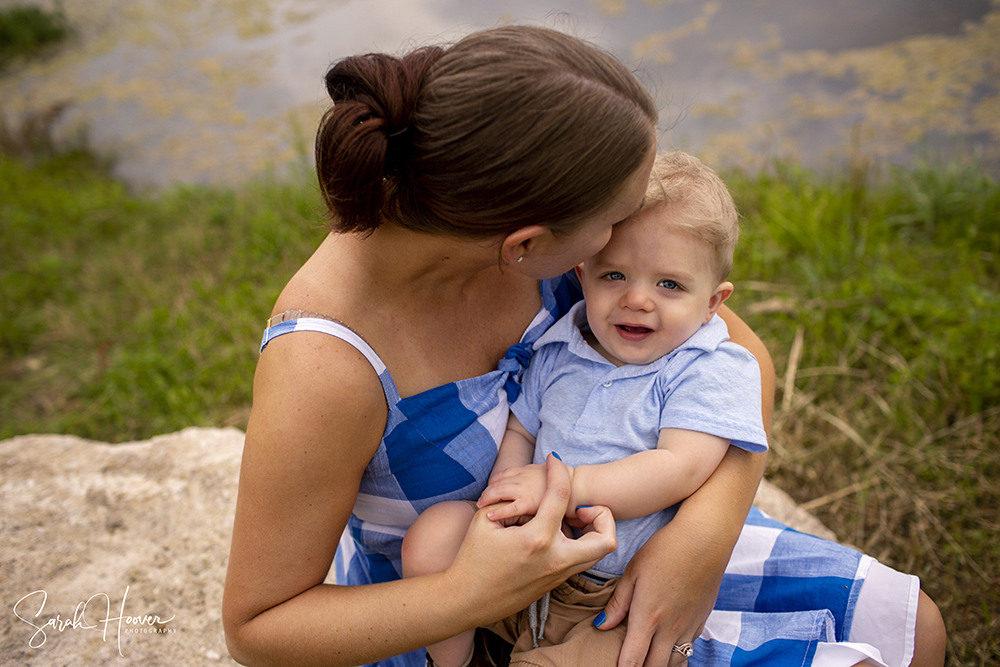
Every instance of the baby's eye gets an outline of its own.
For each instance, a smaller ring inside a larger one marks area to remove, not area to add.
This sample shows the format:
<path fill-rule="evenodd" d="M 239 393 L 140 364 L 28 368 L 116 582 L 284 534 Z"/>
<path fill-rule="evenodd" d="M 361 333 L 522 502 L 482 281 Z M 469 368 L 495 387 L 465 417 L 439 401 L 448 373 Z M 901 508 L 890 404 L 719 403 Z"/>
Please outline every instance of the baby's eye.
<path fill-rule="evenodd" d="M 658 286 L 669 290 L 673 290 L 680 289 L 680 286 L 676 282 L 672 280 L 667 279 L 665 280 L 661 280 L 658 284 Z"/>
<path fill-rule="evenodd" d="M 604 275 L 604 279 L 616 281 L 625 280 L 625 276 L 622 272 L 613 271 Z"/>

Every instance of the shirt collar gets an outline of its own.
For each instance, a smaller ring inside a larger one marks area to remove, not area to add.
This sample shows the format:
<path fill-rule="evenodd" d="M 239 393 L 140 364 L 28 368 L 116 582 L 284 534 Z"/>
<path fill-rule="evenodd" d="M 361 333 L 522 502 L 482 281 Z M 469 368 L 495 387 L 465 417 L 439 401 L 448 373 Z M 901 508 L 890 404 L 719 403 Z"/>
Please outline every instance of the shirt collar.
<path fill-rule="evenodd" d="M 546 331 L 534 344 L 535 350 L 549 343 L 563 343 L 567 345 L 570 352 L 580 357 L 612 365 L 584 340 L 581 329 L 586 327 L 586 310 L 584 301 L 579 301 L 561 318 Z M 716 314 L 675 350 L 646 366 L 650 370 L 658 369 L 678 353 L 687 349 L 694 349 L 710 352 L 716 350 L 721 343 L 729 339 L 728 329 L 724 321 Z"/>

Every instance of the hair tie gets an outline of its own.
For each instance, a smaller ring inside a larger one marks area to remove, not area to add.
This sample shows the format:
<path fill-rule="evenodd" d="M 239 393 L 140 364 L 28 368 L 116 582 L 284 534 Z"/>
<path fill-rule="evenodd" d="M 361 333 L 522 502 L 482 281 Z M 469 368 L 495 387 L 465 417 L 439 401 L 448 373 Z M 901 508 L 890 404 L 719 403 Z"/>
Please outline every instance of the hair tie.
<path fill-rule="evenodd" d="M 395 132 L 388 134 L 388 138 L 393 138 L 398 136 L 406 132 L 409 128 L 409 126 L 408 126 Z"/>

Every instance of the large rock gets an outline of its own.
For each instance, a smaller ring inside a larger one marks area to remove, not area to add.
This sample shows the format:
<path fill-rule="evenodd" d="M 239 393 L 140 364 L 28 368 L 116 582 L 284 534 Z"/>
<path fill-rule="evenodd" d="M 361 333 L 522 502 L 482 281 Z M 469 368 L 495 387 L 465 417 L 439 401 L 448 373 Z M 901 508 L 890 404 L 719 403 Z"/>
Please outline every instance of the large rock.
<path fill-rule="evenodd" d="M 3 545 L 0 557 L 0 591 L 5 609 L 0 622 L 0 663 L 45 666 L 80 665 L 209 666 L 234 663 L 226 652 L 220 611 L 244 433 L 234 429 L 191 429 L 141 442 L 109 445 L 67 436 L 24 436 L 0 442 L 0 492 Z M 831 538 L 832 534 L 808 514 L 798 509 L 788 496 L 765 482 L 758 494 L 758 503 L 771 515 L 805 531 Z"/>
<path fill-rule="evenodd" d="M 45 666 L 67 665 L 182 666 L 237 664 L 228 657 L 221 625 L 221 600 L 235 504 L 243 434 L 237 430 L 191 429 L 137 443 L 109 445 L 67 436 L 23 436 L 0 443 L 3 550 L 0 559 L 0 583 L 5 611 L 0 628 L 0 663 Z M 140 617 L 142 623 L 100 623 L 101 619 L 120 617 L 124 601 L 124 616 Z M 72 625 L 79 604 L 86 602 L 85 622 Z M 57 615 L 66 627 L 43 627 Z M 17 616 L 44 628 L 41 633 Z"/>

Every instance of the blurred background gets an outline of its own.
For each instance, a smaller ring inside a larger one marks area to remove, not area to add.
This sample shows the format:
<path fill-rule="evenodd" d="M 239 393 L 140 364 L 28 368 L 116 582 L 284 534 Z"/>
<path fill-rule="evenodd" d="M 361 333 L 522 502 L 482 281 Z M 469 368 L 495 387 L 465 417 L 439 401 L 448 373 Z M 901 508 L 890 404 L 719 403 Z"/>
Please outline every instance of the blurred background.
<path fill-rule="evenodd" d="M 1000 5 L 990 0 L 598 0 L 504 0 L 63 0 L 38 5 L 61 8 L 76 32 L 72 43 L 55 57 L 23 67 L 0 81 L 2 108 L 12 125 L 24 113 L 67 102 L 55 130 L 65 136 L 86 128 L 93 145 L 116 156 L 115 173 L 135 185 L 162 185 L 173 181 L 231 183 L 286 164 L 310 144 L 313 127 L 325 104 L 321 82 L 326 65 L 341 56 L 370 51 L 398 52 L 418 45 L 447 41 L 472 30 L 511 21 L 548 25 L 594 41 L 636 68 L 661 102 L 661 146 L 692 149 L 716 167 L 761 165 L 780 157 L 822 170 L 862 156 L 906 163 L 922 152 L 974 154 L 993 171 L 1000 162 L 1000 79 L 997 75 Z"/>
<path fill-rule="evenodd" d="M 737 289 L 729 303 L 764 340 L 775 362 L 778 384 L 767 476 L 848 543 L 901 570 L 917 574 L 942 611 L 949 629 L 948 665 L 1000 665 L 1000 126 L 1000 0 L 517 0 L 56 0 L 0 1 L 0 439 L 31 433 L 64 433 L 112 443 L 140 440 L 194 426 L 247 426 L 260 334 L 282 287 L 326 235 L 311 159 L 312 135 L 326 104 L 322 81 L 327 65 L 342 56 L 371 51 L 401 52 L 504 22 L 543 24 L 591 40 L 634 67 L 661 104 L 660 147 L 691 150 L 722 173 L 741 211 L 742 227 L 732 277 Z"/>

